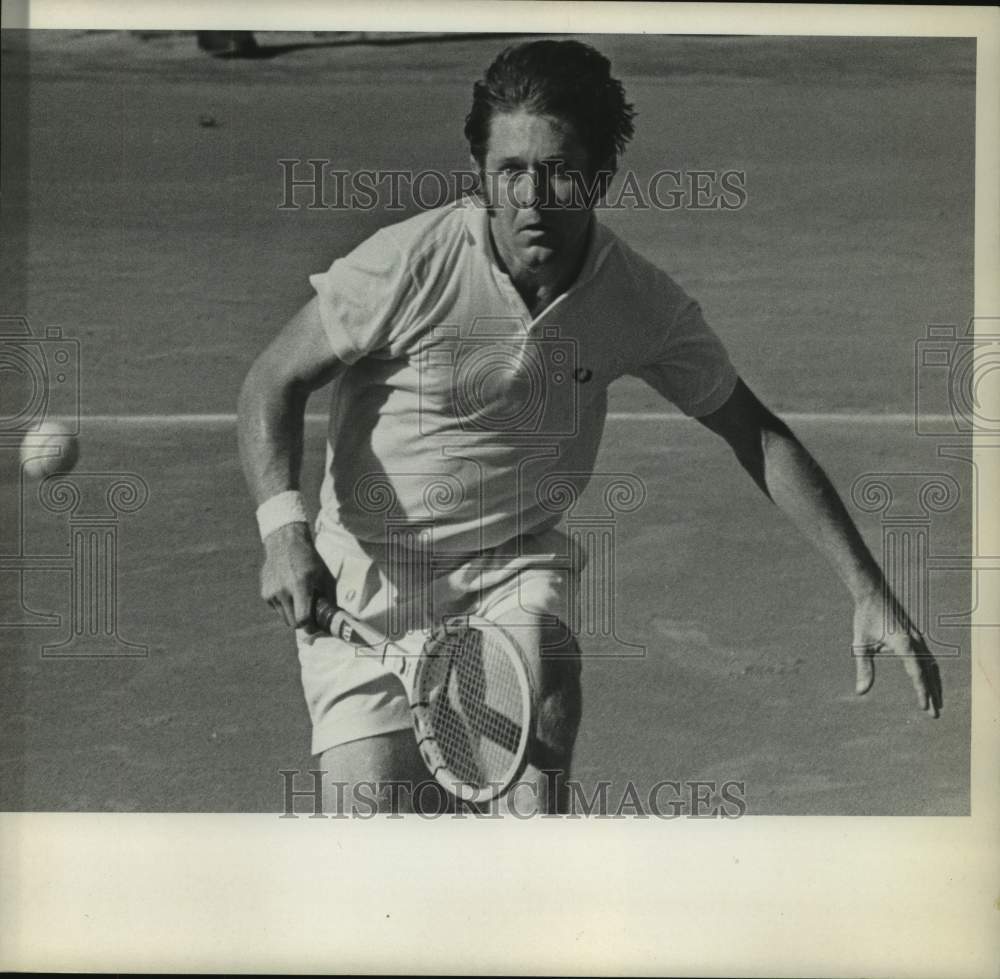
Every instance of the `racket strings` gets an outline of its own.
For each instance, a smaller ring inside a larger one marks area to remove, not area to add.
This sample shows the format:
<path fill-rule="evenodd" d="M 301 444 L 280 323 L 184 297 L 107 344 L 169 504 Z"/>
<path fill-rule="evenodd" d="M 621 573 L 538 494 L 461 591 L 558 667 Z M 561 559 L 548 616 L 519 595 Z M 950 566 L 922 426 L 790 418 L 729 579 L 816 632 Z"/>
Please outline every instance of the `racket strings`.
<path fill-rule="evenodd" d="M 519 762 L 528 710 L 520 675 L 511 658 L 516 656 L 501 639 L 472 628 L 454 634 L 440 637 L 428 653 L 428 662 L 421 683 L 429 710 L 428 734 L 435 738 L 444 766 L 460 781 L 480 787 L 506 782 Z"/>

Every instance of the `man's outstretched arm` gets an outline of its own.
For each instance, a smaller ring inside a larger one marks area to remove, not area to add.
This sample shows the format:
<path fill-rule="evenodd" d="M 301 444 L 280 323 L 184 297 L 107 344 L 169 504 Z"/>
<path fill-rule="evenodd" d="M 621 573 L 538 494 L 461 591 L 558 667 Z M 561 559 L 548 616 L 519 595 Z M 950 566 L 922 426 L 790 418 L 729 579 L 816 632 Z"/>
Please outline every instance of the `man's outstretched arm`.
<path fill-rule="evenodd" d="M 874 682 L 874 654 L 889 651 L 900 657 L 914 685 L 920 707 L 937 717 L 941 707 L 941 687 L 938 667 L 904 609 L 888 587 L 884 575 L 865 544 L 836 491 L 819 465 L 786 425 L 760 402 L 741 379 L 727 402 L 718 410 L 697 420 L 725 439 L 754 481 L 831 563 L 854 599 L 854 644 L 857 674 L 856 692 L 863 695 Z"/>
<path fill-rule="evenodd" d="M 305 305 L 288 323 L 254 363 L 243 382 L 238 405 L 238 433 L 241 464 L 256 507 L 281 492 L 298 489 L 303 448 L 305 406 L 310 392 L 330 382 L 340 366 L 322 326 L 315 298 Z M 292 522 L 276 529 L 264 539 L 265 557 L 261 575 L 261 597 L 283 615 L 288 626 L 303 625 L 309 621 L 313 596 L 318 590 L 331 595 L 334 583 L 315 549 L 308 523 Z"/>

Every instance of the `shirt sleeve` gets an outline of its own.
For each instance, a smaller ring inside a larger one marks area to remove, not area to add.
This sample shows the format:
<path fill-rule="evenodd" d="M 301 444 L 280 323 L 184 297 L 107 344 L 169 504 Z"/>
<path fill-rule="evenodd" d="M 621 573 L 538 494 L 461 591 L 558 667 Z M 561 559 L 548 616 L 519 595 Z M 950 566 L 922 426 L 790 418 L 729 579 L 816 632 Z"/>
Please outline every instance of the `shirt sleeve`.
<path fill-rule="evenodd" d="M 690 417 L 699 417 L 709 414 L 721 407 L 733 392 L 738 376 L 720 339 L 704 320 L 700 306 L 696 301 L 689 298 L 679 309 L 669 328 L 661 337 L 650 352 L 648 361 L 633 372 Z"/>
<path fill-rule="evenodd" d="M 311 275 L 309 280 L 318 298 L 321 321 L 336 356 L 345 363 L 353 363 L 365 355 L 385 347 L 403 325 L 412 281 L 409 266 L 399 245 L 387 229 L 381 229 L 345 256 L 334 261 L 328 271 Z"/>

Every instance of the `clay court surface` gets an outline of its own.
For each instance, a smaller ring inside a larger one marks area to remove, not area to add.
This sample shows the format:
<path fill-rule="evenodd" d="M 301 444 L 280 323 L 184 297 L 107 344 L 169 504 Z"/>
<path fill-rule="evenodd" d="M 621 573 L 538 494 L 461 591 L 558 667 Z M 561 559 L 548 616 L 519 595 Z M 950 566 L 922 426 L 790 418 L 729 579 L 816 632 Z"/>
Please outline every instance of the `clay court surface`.
<path fill-rule="evenodd" d="M 27 316 L 36 333 L 57 328 L 80 342 L 82 473 L 133 472 L 149 487 L 149 501 L 119 524 L 118 632 L 148 655 L 121 659 L 45 659 L 39 649 L 64 637 L 68 626 L 0 629 L 0 807 L 7 810 L 278 811 L 282 806 L 280 769 L 309 769 L 308 728 L 292 638 L 256 596 L 261 549 L 235 453 L 234 405 L 243 374 L 270 336 L 310 294 L 306 277 L 403 212 L 281 209 L 281 159 L 322 159 L 342 169 L 467 168 L 461 128 L 473 80 L 504 42 L 496 37 L 385 45 L 329 45 L 316 38 L 260 37 L 273 57 L 215 61 L 196 50 L 193 36 L 57 35 L 36 39 L 29 59 L 13 36 L 4 40 L 3 314 Z M 748 204 L 737 212 L 621 209 L 601 217 L 697 296 L 748 383 L 790 423 L 827 469 L 876 553 L 882 552 L 883 519 L 850 503 L 851 486 L 865 473 L 947 474 L 962 488 L 960 502 L 930 519 L 930 551 L 936 559 L 970 554 L 972 467 L 936 451 L 960 439 L 918 437 L 914 431 L 915 345 L 930 324 L 966 324 L 972 308 L 974 46 L 962 41 L 599 38 L 639 110 L 636 139 L 623 163 L 645 179 L 659 169 L 745 170 Z M 674 412 L 638 381 L 614 386 L 600 470 L 638 475 L 648 489 L 645 505 L 616 523 L 616 620 L 619 637 L 646 649 L 632 658 L 587 657 L 575 774 L 583 783 L 706 779 L 743 781 L 750 812 L 793 814 L 960 814 L 968 811 L 969 643 L 961 617 L 973 604 L 967 574 L 938 570 L 929 575 L 928 623 L 936 638 L 955 647 L 941 661 L 946 706 L 937 722 L 920 713 L 900 665 L 879 662 L 875 688 L 864 698 L 854 697 L 850 600 L 832 573 L 754 487 L 720 441 Z M 30 485 L 22 496 L 10 447 L 0 449 L 0 554 L 68 553 L 67 519 L 42 512 Z M 67 615 L 68 575 L 48 573 L 0 574 L 2 621 L 16 621 L 22 606 Z M 323 424 L 309 424 L 306 488 L 316 490 L 322 467 Z M 4 378 L 4 412 L 24 394 Z"/>

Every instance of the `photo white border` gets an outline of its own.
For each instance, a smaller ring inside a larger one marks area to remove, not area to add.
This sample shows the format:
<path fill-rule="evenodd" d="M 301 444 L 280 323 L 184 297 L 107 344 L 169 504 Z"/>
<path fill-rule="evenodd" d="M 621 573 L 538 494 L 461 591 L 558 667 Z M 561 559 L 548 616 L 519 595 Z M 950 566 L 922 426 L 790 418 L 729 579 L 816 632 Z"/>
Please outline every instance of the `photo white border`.
<path fill-rule="evenodd" d="M 0 816 L 0 967 L 8 970 L 385 972 L 736 975 L 996 976 L 1000 963 L 1000 781 L 998 773 L 1000 661 L 996 628 L 973 631 L 971 818 L 755 817 L 732 821 L 413 820 L 341 821 L 249 816 L 14 814 Z M 3 26 L 28 26 L 61 28 L 478 31 L 806 35 L 976 36 L 977 70 L 975 312 L 1000 316 L 999 13 L 994 8 L 787 5 L 494 2 L 226 2 L 32 2 L 3 2 Z M 1000 553 L 1000 514 L 977 502 L 982 553 Z M 1000 500 L 1000 470 L 991 454 L 979 453 L 982 501 Z M 1000 605 L 996 583 L 983 576 L 978 621 Z M 447 928 L 445 941 L 432 937 L 439 922 Z"/>

